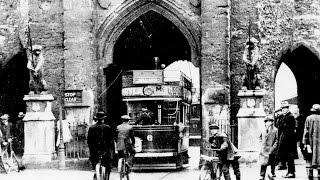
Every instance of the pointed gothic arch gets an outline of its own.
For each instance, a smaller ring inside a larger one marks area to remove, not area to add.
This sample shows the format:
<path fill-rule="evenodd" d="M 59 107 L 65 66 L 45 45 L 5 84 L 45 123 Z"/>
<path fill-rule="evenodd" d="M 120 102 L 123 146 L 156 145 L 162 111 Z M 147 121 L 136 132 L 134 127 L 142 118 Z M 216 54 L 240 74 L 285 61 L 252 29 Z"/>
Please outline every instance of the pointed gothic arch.
<path fill-rule="evenodd" d="M 199 66 L 200 48 L 200 28 L 196 25 L 192 23 L 179 11 L 177 9 L 169 0 L 158 1 L 142 0 L 143 1 L 128 2 L 124 3 L 115 13 L 111 15 L 102 23 L 98 29 L 96 38 L 98 42 L 97 55 L 98 60 L 100 60 L 103 67 L 113 62 L 113 56 L 112 58 L 115 43 L 121 34 L 126 28 L 130 24 L 139 17 L 149 11 L 153 11 L 160 14 L 176 25 L 181 32 L 186 38 L 189 44 L 191 52 L 191 60 L 195 66 Z"/>
<path fill-rule="evenodd" d="M 274 81 L 281 64 L 284 63 L 288 66 L 294 75 L 296 79 L 297 84 L 297 88 L 298 98 L 297 96 L 299 110 L 305 113 L 309 111 L 313 103 L 320 101 L 320 96 L 317 92 L 320 90 L 320 86 L 316 85 L 320 83 L 320 54 L 318 49 L 309 44 L 305 42 L 300 42 L 288 47 L 281 51 L 279 58 L 276 64 L 274 77 Z"/>

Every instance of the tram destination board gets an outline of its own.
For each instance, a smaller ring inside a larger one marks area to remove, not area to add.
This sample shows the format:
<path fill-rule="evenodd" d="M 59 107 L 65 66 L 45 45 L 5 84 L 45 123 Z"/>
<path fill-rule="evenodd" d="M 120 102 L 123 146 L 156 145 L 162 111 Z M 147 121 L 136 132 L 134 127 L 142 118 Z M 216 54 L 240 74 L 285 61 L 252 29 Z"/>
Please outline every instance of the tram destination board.
<path fill-rule="evenodd" d="M 133 72 L 133 84 L 159 84 L 163 83 L 163 71 L 161 70 L 136 70 L 134 71 Z"/>
<path fill-rule="evenodd" d="M 82 90 L 64 90 L 63 93 L 63 98 L 65 103 L 82 103 Z"/>

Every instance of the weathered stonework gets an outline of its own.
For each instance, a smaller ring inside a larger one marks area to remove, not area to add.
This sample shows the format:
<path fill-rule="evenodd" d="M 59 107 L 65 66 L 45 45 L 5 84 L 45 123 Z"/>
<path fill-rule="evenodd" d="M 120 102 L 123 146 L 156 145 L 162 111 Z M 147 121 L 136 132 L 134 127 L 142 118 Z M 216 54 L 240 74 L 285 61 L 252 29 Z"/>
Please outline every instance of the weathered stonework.
<path fill-rule="evenodd" d="M 63 70 L 64 72 L 64 43 L 63 41 L 64 37 L 63 24 L 62 20 L 63 14 L 62 1 L 54 1 L 28 0 L 29 12 L 29 20 L 32 42 L 34 44 L 39 44 L 44 47 L 43 51 L 45 60 L 44 69 L 44 78 L 48 85 L 49 89 L 49 93 L 52 93 L 56 100 L 59 95 L 59 82 L 62 89 L 64 85 Z M 53 111 L 57 118 L 58 116 L 58 102 L 54 100 L 53 105 Z M 23 36 L 27 38 L 27 35 Z"/>
<path fill-rule="evenodd" d="M 205 132 L 209 121 L 212 119 L 210 109 L 221 109 L 228 112 L 226 119 L 230 120 L 230 124 L 237 127 L 237 120 L 236 115 L 240 107 L 240 101 L 237 95 L 242 83 L 242 77 L 245 71 L 245 67 L 242 57 L 244 49 L 244 44 L 248 36 L 249 18 L 252 22 L 251 35 L 258 39 L 261 58 L 259 63 L 266 93 L 264 99 L 266 112 L 274 111 L 274 81 L 277 70 L 282 62 L 282 56 L 288 51 L 290 52 L 302 45 L 311 51 L 315 56 L 319 58 L 320 40 L 320 6 L 317 0 L 298 1 L 294 0 L 202 0 L 64 0 L 0 0 L 0 58 L 3 68 L 10 58 L 27 47 L 27 25 L 30 24 L 31 36 L 33 43 L 42 45 L 45 59 L 44 75 L 49 87 L 49 93 L 53 94 L 55 98 L 59 97 L 59 82 L 60 88 L 71 89 L 86 89 L 92 91 L 95 98 L 93 107 L 106 106 L 103 101 L 106 84 L 103 69 L 113 62 L 113 51 L 115 43 L 126 27 L 141 15 L 151 10 L 161 14 L 175 25 L 186 38 L 191 50 L 191 61 L 201 68 L 201 91 L 203 128 Z M 58 110 L 58 104 L 56 99 L 53 103 L 53 111 L 57 118 Z"/>

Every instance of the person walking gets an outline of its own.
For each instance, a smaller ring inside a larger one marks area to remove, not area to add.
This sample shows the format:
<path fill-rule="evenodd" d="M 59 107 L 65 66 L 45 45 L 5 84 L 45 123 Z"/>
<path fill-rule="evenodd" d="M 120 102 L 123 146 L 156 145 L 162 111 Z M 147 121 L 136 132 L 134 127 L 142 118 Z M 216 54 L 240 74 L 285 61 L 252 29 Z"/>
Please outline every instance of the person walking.
<path fill-rule="evenodd" d="M 105 180 L 109 180 L 111 169 L 111 163 L 114 144 L 112 131 L 109 125 L 104 124 L 104 123 L 106 116 L 104 112 L 100 111 L 101 112 L 97 112 L 96 117 L 95 115 L 93 119 L 97 122 L 89 128 L 87 141 L 90 153 L 90 157 L 89 158 L 92 164 L 93 169 L 97 171 L 99 167 L 99 166 L 96 165 L 101 161 L 102 171 L 104 171 L 106 175 L 106 176 Z M 98 177 L 96 173 L 94 175 L 94 179 Z"/>
<path fill-rule="evenodd" d="M 132 165 L 132 160 L 134 156 L 135 152 L 134 145 L 135 145 L 135 141 L 132 125 L 129 124 L 129 120 L 132 119 L 129 115 L 123 115 L 122 117 L 121 115 L 122 123 L 123 124 L 118 125 L 116 129 L 117 132 L 116 149 L 118 151 L 118 155 L 119 159 L 122 158 L 127 158 L 127 161 L 130 168 Z"/>
<path fill-rule="evenodd" d="M 265 128 L 262 132 L 260 136 L 261 144 L 262 144 L 259 156 L 259 160 L 261 165 L 260 172 L 260 180 L 264 180 L 268 164 L 269 165 L 271 165 L 271 171 L 272 177 L 276 177 L 275 172 L 276 160 L 275 162 L 276 153 L 278 142 L 278 129 L 273 125 L 274 121 L 273 116 L 269 115 L 264 119 L 265 124 Z"/>
<path fill-rule="evenodd" d="M 278 160 L 281 162 L 286 162 L 288 167 L 288 169 L 287 174 L 283 177 L 286 178 L 295 178 L 295 167 L 294 160 L 297 153 L 296 137 L 295 132 L 295 119 L 291 112 L 289 110 L 289 105 L 287 101 L 285 101 L 281 103 L 282 113 L 283 113 L 280 120 L 279 118 L 278 127 L 279 144 L 278 147 Z M 281 166 L 280 169 L 282 169 Z"/>
<path fill-rule="evenodd" d="M 311 154 L 311 156 L 306 158 L 307 164 L 308 179 L 313 179 L 313 169 L 318 169 L 318 180 L 320 177 L 320 150 L 319 152 L 320 146 L 320 105 L 318 104 L 314 104 L 311 109 L 312 114 L 307 117 L 306 120 L 304 130 L 303 143 L 306 150 L 308 154 Z"/>

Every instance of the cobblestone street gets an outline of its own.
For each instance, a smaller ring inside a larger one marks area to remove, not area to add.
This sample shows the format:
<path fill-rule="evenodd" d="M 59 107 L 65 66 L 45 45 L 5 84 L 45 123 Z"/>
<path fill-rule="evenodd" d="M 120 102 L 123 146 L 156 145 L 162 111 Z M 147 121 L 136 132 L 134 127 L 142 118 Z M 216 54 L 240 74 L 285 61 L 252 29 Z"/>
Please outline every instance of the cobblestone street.
<path fill-rule="evenodd" d="M 28 180 L 60 180 L 64 179 L 73 180 L 87 180 L 92 179 L 93 173 L 92 171 L 69 170 L 37 169 L 27 169 L 19 173 L 13 172 L 9 174 L 0 174 L 0 180 L 15 180 L 19 179 Z M 179 171 L 151 171 L 133 172 L 130 174 L 131 180 L 190 180 L 197 180 L 199 177 L 199 171 L 197 167 L 199 158 L 199 147 L 192 147 L 190 151 L 190 157 L 191 155 L 190 163 L 183 170 Z M 242 164 L 241 166 L 242 180 L 257 180 L 259 177 L 259 168 L 256 164 L 249 166 Z M 296 180 L 303 180 L 307 179 L 304 161 L 300 158 L 300 159 L 295 161 L 296 167 Z M 280 180 L 284 180 L 283 176 L 286 174 L 286 170 L 276 171 L 277 177 L 274 179 Z M 119 179 L 119 175 L 114 168 L 111 174 L 110 180 L 115 180 Z M 232 180 L 235 180 L 232 169 L 230 172 Z M 268 167 L 268 173 L 270 171 Z"/>

